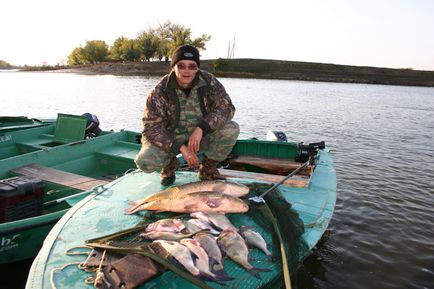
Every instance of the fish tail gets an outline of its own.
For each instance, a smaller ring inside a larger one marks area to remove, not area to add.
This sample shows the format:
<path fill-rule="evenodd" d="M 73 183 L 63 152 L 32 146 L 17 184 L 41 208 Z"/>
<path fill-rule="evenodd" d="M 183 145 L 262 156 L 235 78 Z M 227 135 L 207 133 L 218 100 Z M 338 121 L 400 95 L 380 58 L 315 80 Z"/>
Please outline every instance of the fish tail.
<path fill-rule="evenodd" d="M 212 273 L 200 272 L 200 273 L 197 277 L 202 280 L 212 281 L 213 282 L 217 283 L 221 285 L 226 285 L 226 283 L 222 282 L 225 280 L 220 280 L 219 276 L 216 275 Z"/>
<path fill-rule="evenodd" d="M 224 270 L 225 269 L 223 269 L 214 271 L 212 272 L 217 276 L 218 280 L 223 281 L 230 281 L 236 279 L 234 278 L 229 276 Z"/>
<path fill-rule="evenodd" d="M 154 202 L 149 203 L 145 203 L 139 202 L 137 204 L 125 209 L 125 214 L 132 214 L 142 210 L 151 210 L 151 207 Z"/>
<path fill-rule="evenodd" d="M 211 265 L 210 264 L 210 269 L 211 267 L 213 272 L 218 272 L 224 270 L 223 264 L 219 263 L 221 262 L 217 262 L 215 263 Z M 213 259 L 211 256 L 210 259 Z"/>
<path fill-rule="evenodd" d="M 252 268 L 248 270 L 248 272 L 257 278 L 261 280 L 262 280 L 261 275 L 260 277 L 259 272 L 269 272 L 272 270 L 265 268 L 252 267 Z"/>
<path fill-rule="evenodd" d="M 132 214 L 138 211 L 139 211 L 140 205 L 140 204 L 136 205 L 133 205 L 125 209 L 124 212 L 126 214 Z"/>
<path fill-rule="evenodd" d="M 264 252 L 268 258 L 270 260 L 268 261 L 273 261 L 273 256 L 271 252 L 267 250 L 264 250 Z"/>
<path fill-rule="evenodd" d="M 229 277 L 225 271 L 224 270 L 223 264 L 222 264 L 215 259 L 211 257 L 209 257 L 211 272 L 216 275 L 218 279 L 222 281 L 227 281 L 235 279 L 230 277 Z"/>

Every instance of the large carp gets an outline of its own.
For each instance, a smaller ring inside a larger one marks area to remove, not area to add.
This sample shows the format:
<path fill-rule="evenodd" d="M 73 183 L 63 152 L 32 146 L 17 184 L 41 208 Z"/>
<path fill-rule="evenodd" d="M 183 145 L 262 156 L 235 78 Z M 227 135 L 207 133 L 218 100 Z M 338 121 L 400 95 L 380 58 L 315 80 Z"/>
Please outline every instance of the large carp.
<path fill-rule="evenodd" d="M 125 210 L 125 214 L 131 214 L 143 210 L 147 210 L 163 212 L 176 212 L 181 213 L 204 212 L 236 213 L 242 213 L 247 212 L 250 207 L 239 198 L 223 194 L 219 192 L 212 192 L 206 191 L 204 192 L 197 192 L 184 195 L 173 195 L 154 201 L 131 206 Z"/>
<path fill-rule="evenodd" d="M 228 195 L 236 197 L 241 197 L 249 193 L 249 189 L 247 186 L 240 184 L 232 182 L 223 181 L 215 180 L 211 180 L 207 181 L 201 181 L 193 182 L 185 184 L 178 186 L 174 186 L 164 190 L 159 191 L 144 198 L 139 200 L 132 203 L 133 206 L 139 206 L 145 203 L 156 201 L 167 198 L 172 198 L 175 196 L 185 195 L 197 192 L 201 192 L 205 191 L 212 192 L 219 192 Z"/>

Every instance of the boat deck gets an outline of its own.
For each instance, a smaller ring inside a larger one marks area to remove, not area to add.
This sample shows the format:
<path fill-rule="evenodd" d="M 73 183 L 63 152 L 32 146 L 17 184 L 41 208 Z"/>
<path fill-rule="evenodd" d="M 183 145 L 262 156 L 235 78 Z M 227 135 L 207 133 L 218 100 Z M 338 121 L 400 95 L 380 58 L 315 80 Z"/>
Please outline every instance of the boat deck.
<path fill-rule="evenodd" d="M 146 174 L 139 171 L 135 171 L 107 185 L 104 190 L 92 193 L 67 212 L 51 231 L 45 241 L 42 249 L 33 263 L 26 288 L 31 289 L 52 288 L 51 279 L 58 288 L 90 288 L 83 281 L 91 275 L 82 271 L 75 266 L 62 267 L 68 264 L 85 261 L 86 255 L 65 255 L 65 251 L 75 247 L 82 246 L 86 240 L 98 237 L 133 227 L 143 219 L 141 213 L 132 215 L 124 215 L 124 209 L 128 207 L 130 201 L 136 200 L 165 188 L 159 184 L 159 173 Z M 305 231 L 302 236 L 303 240 L 310 250 L 318 242 L 327 227 L 332 215 L 336 197 L 336 180 L 332 161 L 328 153 L 320 152 L 320 157 L 310 181 L 304 187 L 286 186 L 278 187 L 285 199 L 292 204 L 305 226 Z M 258 249 L 250 252 L 253 266 L 271 269 L 271 272 L 261 272 L 262 280 L 253 277 L 242 268 L 229 260 L 225 259 L 225 267 L 228 275 L 236 278 L 225 286 L 210 282 L 209 285 L 215 288 L 256 288 L 265 283 L 272 283 L 281 278 L 281 264 L 279 260 L 270 261 Z M 190 288 L 192 284 L 171 272 L 167 272 L 162 275 L 139 287 L 140 288 L 173 288 L 173 284 L 177 284 L 177 288 Z M 250 225 L 258 229 L 258 225 L 248 217 L 243 214 L 234 214 L 229 217 L 235 226 Z M 175 185 L 197 181 L 197 173 L 187 172 L 177 172 L 177 179 Z M 235 178 L 231 180 L 242 183 L 257 182 L 257 180 L 250 180 L 242 178 Z M 260 230 L 268 244 L 272 243 L 272 235 Z"/>

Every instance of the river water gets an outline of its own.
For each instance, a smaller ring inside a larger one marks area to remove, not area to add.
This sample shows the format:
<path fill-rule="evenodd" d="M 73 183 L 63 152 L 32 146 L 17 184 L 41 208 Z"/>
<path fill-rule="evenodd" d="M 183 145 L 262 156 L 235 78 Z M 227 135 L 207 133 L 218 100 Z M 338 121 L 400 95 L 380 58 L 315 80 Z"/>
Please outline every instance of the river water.
<path fill-rule="evenodd" d="M 241 138 L 257 137 L 264 138 L 268 130 L 278 130 L 286 133 L 289 140 L 309 142 L 324 140 L 332 152 L 336 167 L 338 183 L 338 196 L 334 216 L 326 233 L 316 248 L 292 278 L 296 288 L 434 288 L 434 144 L 434 88 L 315 82 L 221 78 L 237 109 L 235 120 L 241 125 Z M 141 130 L 140 120 L 147 92 L 157 81 L 157 77 L 129 77 L 102 75 L 83 75 L 63 73 L 34 73 L 0 72 L 0 115 L 25 115 L 44 118 L 52 118 L 59 112 L 77 114 L 89 112 L 97 115 L 103 129 L 118 129 Z M 25 274 L 29 261 L 17 269 L 11 266 L 13 271 L 21 270 L 24 277 L 20 277 L 18 288 L 25 282 Z"/>

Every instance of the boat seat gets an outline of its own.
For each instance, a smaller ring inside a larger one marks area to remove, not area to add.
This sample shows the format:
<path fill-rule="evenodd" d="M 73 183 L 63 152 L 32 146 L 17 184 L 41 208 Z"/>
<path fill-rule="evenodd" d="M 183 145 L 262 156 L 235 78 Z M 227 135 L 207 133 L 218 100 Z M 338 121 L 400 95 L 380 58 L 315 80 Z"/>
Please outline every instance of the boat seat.
<path fill-rule="evenodd" d="M 252 165 L 264 169 L 281 174 L 288 174 L 292 171 L 298 168 L 302 164 L 291 160 L 275 158 L 263 158 L 259 157 L 247 156 L 242 155 L 235 158 L 229 160 L 230 165 Z M 304 175 L 309 175 L 311 171 L 311 166 L 309 166 L 305 169 L 298 173 Z"/>
<path fill-rule="evenodd" d="M 97 151 L 96 150 L 96 154 L 101 158 L 106 158 L 121 161 L 130 163 L 133 162 L 136 156 L 140 150 L 141 146 L 142 145 L 138 144 L 122 141 L 116 141 L 116 145 L 104 148 Z"/>
<path fill-rule="evenodd" d="M 226 178 L 244 178 L 270 182 L 277 183 L 283 180 L 285 176 L 271 174 L 257 173 L 253 172 L 241 171 L 226 169 L 218 169 L 221 175 Z M 288 186 L 297 187 L 306 187 L 309 181 L 309 178 L 305 176 L 293 176 L 293 177 L 285 181 L 283 184 Z"/>
<path fill-rule="evenodd" d="M 12 173 L 25 176 L 32 177 L 43 180 L 48 182 L 62 185 L 68 187 L 74 188 L 80 190 L 85 191 L 89 190 L 98 185 L 103 185 L 109 182 L 105 180 L 96 179 L 80 175 L 51 168 L 36 164 L 30 164 L 25 166 L 19 167 L 11 170 Z"/>

